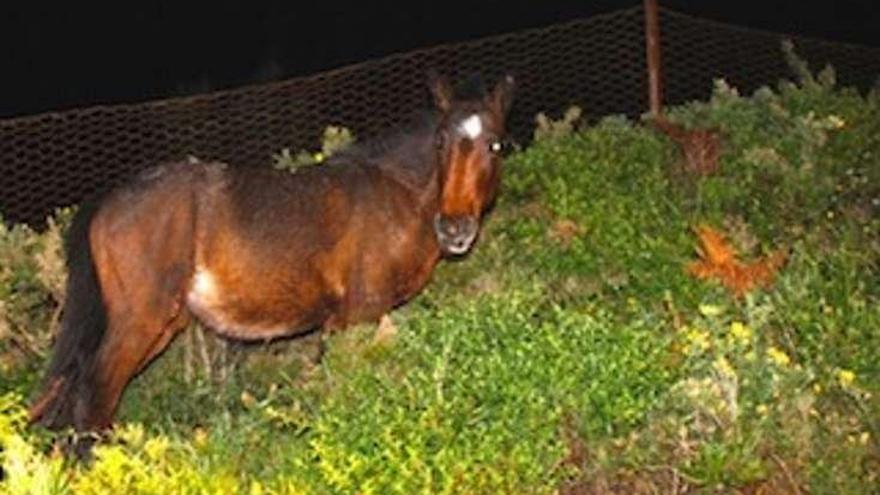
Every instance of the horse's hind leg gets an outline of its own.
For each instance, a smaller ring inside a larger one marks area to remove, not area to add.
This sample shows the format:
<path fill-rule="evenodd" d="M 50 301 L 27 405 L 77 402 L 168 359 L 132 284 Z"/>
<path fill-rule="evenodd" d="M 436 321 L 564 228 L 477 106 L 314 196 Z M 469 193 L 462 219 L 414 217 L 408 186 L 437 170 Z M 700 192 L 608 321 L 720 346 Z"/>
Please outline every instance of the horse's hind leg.
<path fill-rule="evenodd" d="M 144 215 L 131 219 L 122 214 L 121 222 L 108 214 L 108 219 L 97 218 L 92 230 L 93 255 L 107 317 L 107 327 L 96 353 L 91 370 L 90 386 L 85 388 L 74 412 L 74 426 L 78 431 L 101 430 L 109 427 L 122 394 L 131 379 L 161 353 L 189 321 L 190 315 L 185 305 L 185 296 L 192 273 L 193 226 L 191 208 L 183 204 L 164 210 L 155 207 L 156 215 Z"/>
<path fill-rule="evenodd" d="M 168 346 L 171 341 L 187 323 L 189 316 L 185 310 L 162 325 L 158 320 L 150 321 L 146 320 L 138 321 L 130 317 L 108 316 L 109 323 L 105 340 L 102 344 L 94 364 L 92 386 L 89 390 L 89 395 L 83 396 L 77 402 L 74 414 L 74 426 L 77 431 L 86 435 L 77 435 L 68 447 L 79 459 L 91 459 L 91 447 L 98 441 L 100 435 L 112 426 L 113 418 L 121 397 L 128 383 Z"/>
<path fill-rule="evenodd" d="M 77 415 L 85 420 L 87 424 L 77 425 L 83 430 L 102 430 L 111 426 L 114 414 L 124 390 L 133 377 L 143 370 L 154 359 L 164 351 L 173 339 L 188 323 L 190 318 L 186 309 L 179 305 L 171 305 L 166 316 L 126 315 L 109 315 L 108 335 L 99 352 L 95 365 L 94 395 L 89 402 L 90 410 Z"/>

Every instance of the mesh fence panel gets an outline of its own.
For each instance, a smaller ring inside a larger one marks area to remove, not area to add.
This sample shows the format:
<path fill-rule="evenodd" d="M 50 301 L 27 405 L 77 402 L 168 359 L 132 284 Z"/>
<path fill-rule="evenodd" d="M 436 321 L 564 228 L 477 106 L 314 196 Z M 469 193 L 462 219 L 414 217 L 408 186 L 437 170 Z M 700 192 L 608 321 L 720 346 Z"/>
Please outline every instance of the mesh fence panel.
<path fill-rule="evenodd" d="M 480 72 L 489 83 L 509 71 L 518 81 L 517 99 L 510 121 L 512 136 L 523 143 L 532 135 L 534 114 L 541 111 L 559 115 L 568 105 L 579 104 L 591 118 L 614 113 L 637 116 L 647 107 L 642 8 L 638 7 L 548 27 L 404 53 L 306 77 L 202 95 L 129 105 L 100 106 L 0 121 L 0 209 L 6 221 L 41 225 L 55 207 L 78 203 L 91 192 L 114 185 L 137 172 L 158 163 L 193 155 L 203 159 L 221 160 L 237 166 L 267 166 L 273 154 L 282 149 L 315 148 L 326 125 L 345 125 L 361 140 L 406 121 L 411 114 L 429 104 L 425 74 L 431 67 L 456 79 Z M 790 75 L 780 50 L 781 36 L 697 19 L 666 10 L 660 10 L 666 101 L 668 105 L 709 96 L 713 78 L 723 77 L 746 93 Z M 794 38 L 796 48 L 816 69 L 829 62 L 836 67 L 840 83 L 866 89 L 872 86 L 880 69 L 880 50 Z"/>

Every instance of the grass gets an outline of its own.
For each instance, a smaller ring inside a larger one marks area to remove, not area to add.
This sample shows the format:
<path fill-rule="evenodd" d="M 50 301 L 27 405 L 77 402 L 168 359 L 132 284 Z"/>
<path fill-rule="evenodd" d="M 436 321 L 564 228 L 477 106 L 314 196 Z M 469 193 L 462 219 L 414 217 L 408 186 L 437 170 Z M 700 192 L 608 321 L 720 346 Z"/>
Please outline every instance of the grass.
<path fill-rule="evenodd" d="M 51 437 L 23 429 L 19 408 L 33 387 L 34 360 L 11 360 L 1 388 L 2 493 L 550 493 L 876 493 L 880 476 L 880 303 L 880 100 L 835 88 L 828 73 L 745 97 L 720 82 L 711 101 L 670 109 L 670 118 L 688 127 L 718 127 L 725 141 L 718 173 L 700 178 L 675 173 L 680 156 L 673 142 L 649 127 L 613 116 L 580 131 L 551 133 L 506 160 L 504 190 L 474 252 L 466 260 L 440 265 L 427 291 L 391 315 L 399 332 L 392 341 L 373 341 L 373 327 L 360 326 L 330 338 L 328 354 L 319 367 L 304 372 L 299 341 L 231 350 L 238 367 L 223 381 L 182 369 L 186 348 L 182 340 L 132 385 L 123 402 L 117 436 L 99 449 L 94 467 L 71 466 L 49 448 Z M 725 232 L 742 258 L 755 259 L 781 247 L 791 253 L 771 286 L 738 298 L 715 282 L 692 278 L 684 267 L 697 256 L 693 227 L 704 223 Z"/>

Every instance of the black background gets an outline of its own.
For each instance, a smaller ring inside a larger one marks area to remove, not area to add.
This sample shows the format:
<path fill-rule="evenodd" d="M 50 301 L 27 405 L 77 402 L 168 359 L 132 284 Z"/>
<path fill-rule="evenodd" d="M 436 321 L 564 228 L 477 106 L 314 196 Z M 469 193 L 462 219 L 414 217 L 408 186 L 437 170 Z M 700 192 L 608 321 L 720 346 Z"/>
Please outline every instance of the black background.
<path fill-rule="evenodd" d="M 180 0 L 151 2 L 121 1 L 106 6 L 80 0 L 55 4 L 5 1 L 2 10 L 0 76 L 0 118 L 102 103 L 130 102 L 213 90 L 307 74 L 397 52 L 564 21 L 642 4 L 639 0 L 605 0 L 573 2 L 493 0 L 409 2 L 271 1 L 192 3 Z M 660 5 L 686 13 L 742 26 L 880 47 L 880 8 L 875 1 L 755 1 L 661 0 Z"/>

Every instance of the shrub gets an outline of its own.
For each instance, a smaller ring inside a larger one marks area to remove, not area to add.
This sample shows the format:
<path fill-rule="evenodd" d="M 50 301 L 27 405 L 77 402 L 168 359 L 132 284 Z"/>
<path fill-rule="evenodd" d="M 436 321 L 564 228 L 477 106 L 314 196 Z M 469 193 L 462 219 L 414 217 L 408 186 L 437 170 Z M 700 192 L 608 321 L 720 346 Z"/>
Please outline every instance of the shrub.
<path fill-rule="evenodd" d="M 330 338 L 328 356 L 320 366 L 303 375 L 298 344 L 260 345 L 254 354 L 241 350 L 239 364 L 226 380 L 185 379 L 185 340 L 134 383 L 124 401 L 118 433 L 97 450 L 97 463 L 90 468 L 67 465 L 50 451 L 43 433 L 23 430 L 20 393 L 33 388 L 20 366 L 40 364 L 48 339 L 40 336 L 26 360 L 8 337 L 0 339 L 9 370 L 4 387 L 17 392 L 0 400 L 3 479 L 0 492 L 155 493 L 174 487 L 175 492 L 326 493 L 570 493 L 706 491 L 872 493 L 878 484 L 880 389 L 876 358 L 880 350 L 880 214 L 880 98 L 834 87 L 831 71 L 815 77 L 797 62 L 801 80 L 746 96 L 719 80 L 711 100 L 669 109 L 670 119 L 688 128 L 718 128 L 724 137 L 719 170 L 709 177 L 684 177 L 674 171 L 679 151 L 665 135 L 621 117 L 609 117 L 590 127 L 547 124 L 548 135 L 507 159 L 503 191 L 474 251 L 464 263 L 442 263 L 425 293 L 393 313 L 398 337 L 374 342 L 372 326 L 364 325 Z M 29 328 L 48 333 L 60 286 L 57 268 L 57 245 L 20 226 L 0 234 L 0 301 L 4 302 L 3 335 L 22 336 Z M 741 259 L 753 260 L 784 249 L 789 255 L 769 286 L 750 288 L 737 298 L 715 281 L 694 279 L 685 268 L 699 257 L 694 226 L 706 224 L 723 233 Z"/>
<path fill-rule="evenodd" d="M 63 291 L 66 271 L 62 246 L 62 234 L 72 218 L 73 209 L 62 209 L 49 219 L 47 229 L 41 233 L 36 232 L 24 225 L 16 225 L 9 228 L 0 220 L 0 370 L 9 373 L 27 363 L 39 362 L 44 358 L 57 325 L 63 300 Z"/>

